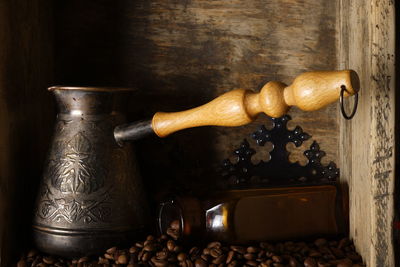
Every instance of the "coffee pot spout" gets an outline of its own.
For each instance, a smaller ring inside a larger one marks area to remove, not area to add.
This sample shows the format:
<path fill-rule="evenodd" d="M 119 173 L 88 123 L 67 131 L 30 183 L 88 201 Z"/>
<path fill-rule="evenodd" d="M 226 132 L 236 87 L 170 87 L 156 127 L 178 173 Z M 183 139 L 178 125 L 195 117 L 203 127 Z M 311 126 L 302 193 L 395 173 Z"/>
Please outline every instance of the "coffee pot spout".
<path fill-rule="evenodd" d="M 155 134 L 160 137 L 165 137 L 177 131 L 188 128 L 203 126 L 241 126 L 250 123 L 256 118 L 258 114 L 263 113 L 271 117 L 280 117 L 287 113 L 291 106 L 296 106 L 302 110 L 307 111 L 314 111 L 322 108 L 338 100 L 341 94 L 346 97 L 358 93 L 360 86 L 359 78 L 356 72 L 352 70 L 342 70 L 340 71 L 322 71 L 306 72 L 298 76 L 289 86 L 281 82 L 273 81 L 266 83 L 259 93 L 243 89 L 235 89 L 220 96 L 208 103 L 198 107 L 185 111 L 169 113 L 161 112 L 157 112 L 151 120 L 138 122 L 117 126 L 114 131 L 114 136 L 117 142 L 131 141 L 139 139 L 150 134 Z"/>

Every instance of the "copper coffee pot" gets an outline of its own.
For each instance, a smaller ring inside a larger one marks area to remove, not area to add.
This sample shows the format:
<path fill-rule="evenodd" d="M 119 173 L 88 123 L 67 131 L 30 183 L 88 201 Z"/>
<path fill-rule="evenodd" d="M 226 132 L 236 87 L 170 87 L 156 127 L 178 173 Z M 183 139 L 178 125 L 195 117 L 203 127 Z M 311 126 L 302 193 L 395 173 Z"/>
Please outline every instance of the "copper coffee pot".
<path fill-rule="evenodd" d="M 341 71 L 321 71 L 304 73 L 297 77 L 290 86 L 274 81 L 267 83 L 258 94 L 250 90 L 238 89 L 228 92 L 204 105 L 190 110 L 173 113 L 157 112 L 151 120 L 127 124 L 119 109 L 118 99 L 129 89 L 55 86 L 48 89 L 55 94 L 59 110 L 52 144 L 48 157 L 37 201 L 33 227 L 35 243 L 39 249 L 45 252 L 70 257 L 99 253 L 108 248 L 124 241 L 130 241 L 141 232 L 147 222 L 146 207 L 141 181 L 130 145 L 124 141 L 136 140 L 152 132 L 162 138 L 172 133 L 186 128 L 209 125 L 222 126 L 238 126 L 247 124 L 254 120 L 258 114 L 263 112 L 272 117 L 279 117 L 285 114 L 292 105 L 306 111 L 317 110 L 337 100 L 341 94 L 345 96 L 356 94 L 359 89 L 359 80 L 357 74 L 351 70 Z"/>

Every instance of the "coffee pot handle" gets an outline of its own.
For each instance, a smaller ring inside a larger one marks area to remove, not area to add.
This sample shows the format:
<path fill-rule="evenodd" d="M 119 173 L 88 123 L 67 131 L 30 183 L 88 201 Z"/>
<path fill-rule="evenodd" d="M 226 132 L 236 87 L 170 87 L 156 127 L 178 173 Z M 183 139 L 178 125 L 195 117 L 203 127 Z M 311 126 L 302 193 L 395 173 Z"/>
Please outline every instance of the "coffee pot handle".
<path fill-rule="evenodd" d="M 165 137 L 172 133 L 183 129 L 202 126 L 239 126 L 247 124 L 253 121 L 262 112 L 271 117 L 280 117 L 286 113 L 291 106 L 296 106 L 302 110 L 307 111 L 315 111 L 329 104 L 338 100 L 341 94 L 341 90 L 345 87 L 344 96 L 355 95 L 359 89 L 359 79 L 357 73 L 352 70 L 344 70 L 340 71 L 322 71 L 306 72 L 298 76 L 291 85 L 288 86 L 281 82 L 274 81 L 268 82 L 258 94 L 250 90 L 238 89 L 230 91 L 203 105 L 186 111 L 168 113 L 164 112 L 158 112 L 153 116 L 152 120 L 132 123 L 115 127 L 114 134 L 117 142 L 130 141 L 142 138 L 144 136 L 153 133 L 160 137 Z"/>

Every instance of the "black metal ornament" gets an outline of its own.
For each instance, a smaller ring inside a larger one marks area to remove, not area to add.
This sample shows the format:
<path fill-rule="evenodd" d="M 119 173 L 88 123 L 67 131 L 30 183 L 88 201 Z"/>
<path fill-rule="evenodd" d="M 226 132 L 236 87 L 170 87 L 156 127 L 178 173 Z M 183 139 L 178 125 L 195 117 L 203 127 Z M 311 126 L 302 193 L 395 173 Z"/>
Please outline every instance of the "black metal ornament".
<path fill-rule="evenodd" d="M 224 180 L 223 187 L 250 187 L 284 186 L 334 184 L 339 176 L 339 170 L 332 161 L 324 167 L 321 163 L 321 159 L 327 154 L 320 149 L 319 145 L 315 140 L 311 145 L 309 149 L 304 151 L 304 155 L 308 158 L 308 162 L 304 167 L 297 162 L 289 162 L 289 156 L 290 152 L 286 150 L 286 145 L 291 142 L 297 147 L 301 147 L 302 143 L 312 137 L 303 131 L 301 127 L 296 126 L 294 130 L 288 130 L 287 123 L 292 118 L 288 115 L 278 118 L 270 118 L 273 124 L 273 128 L 269 130 L 263 125 L 251 135 L 259 146 L 263 146 L 268 142 L 272 142 L 273 148 L 270 152 L 270 160 L 266 161 L 261 160 L 258 164 L 254 164 L 251 159 L 257 150 L 251 148 L 249 143 L 245 138 L 240 147 L 233 152 L 237 159 L 233 164 L 229 159 L 223 160 L 222 173 Z"/>

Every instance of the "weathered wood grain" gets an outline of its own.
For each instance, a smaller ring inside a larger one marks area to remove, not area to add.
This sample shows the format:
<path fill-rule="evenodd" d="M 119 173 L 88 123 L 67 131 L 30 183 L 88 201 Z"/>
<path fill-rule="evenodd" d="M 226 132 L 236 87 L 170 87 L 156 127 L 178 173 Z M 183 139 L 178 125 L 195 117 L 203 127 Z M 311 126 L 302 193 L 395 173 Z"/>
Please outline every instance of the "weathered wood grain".
<path fill-rule="evenodd" d="M 0 1 L 0 219 L 0 266 L 15 266 L 17 259 L 29 241 L 29 237 L 34 198 L 36 193 L 36 186 L 40 177 L 45 153 L 52 125 L 53 110 L 51 102 L 47 94 L 46 89 L 51 79 L 52 69 L 52 51 L 51 4 L 47 1 Z"/>
<path fill-rule="evenodd" d="M 314 1 L 291 0 L 279 1 L 241 0 L 225 1 L 187 0 L 163 1 L 108 1 L 75 1 L 56 3 L 56 74 L 58 83 L 117 85 L 138 87 L 139 91 L 130 104 L 129 119 L 149 118 L 157 111 L 171 112 L 190 108 L 206 103 L 224 92 L 237 88 L 251 89 L 258 92 L 267 81 L 276 80 L 290 84 L 295 76 L 308 70 L 328 70 L 336 68 L 336 30 L 335 25 L 336 1 Z M 207 179 L 206 171 L 214 170 L 224 158 L 228 157 L 236 146 L 262 123 L 269 123 L 262 115 L 258 121 L 245 127 L 229 128 L 212 127 L 201 129 L 186 130 L 162 140 L 148 138 L 137 143 L 139 160 L 146 180 L 157 179 L 163 189 L 167 186 L 176 186 L 171 182 L 178 178 L 185 184 L 189 185 L 194 181 Z M 338 153 L 338 126 L 336 104 L 310 114 L 294 108 L 290 113 L 294 120 L 291 125 L 300 125 L 318 141 L 327 153 L 326 161 L 332 160 L 337 162 Z M 303 160 L 303 155 L 298 152 L 296 160 Z"/>
<path fill-rule="evenodd" d="M 358 249 L 369 266 L 394 266 L 392 227 L 394 215 L 393 203 L 394 181 L 394 159 L 395 135 L 394 120 L 395 116 L 394 47 L 395 34 L 394 25 L 394 2 L 389 0 L 361 1 L 356 1 L 341 0 L 339 7 L 340 12 L 339 29 L 339 61 L 341 66 L 355 69 L 359 73 L 361 80 L 361 89 L 358 113 L 351 122 L 342 120 L 340 124 L 341 138 L 340 154 L 342 170 L 342 178 L 348 182 L 350 197 L 350 232 Z"/>

